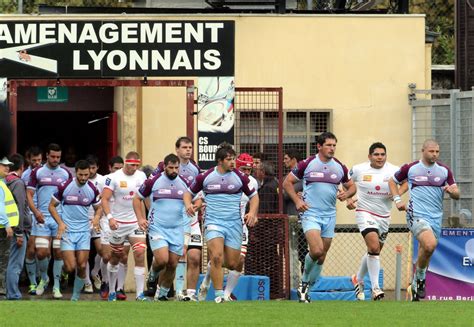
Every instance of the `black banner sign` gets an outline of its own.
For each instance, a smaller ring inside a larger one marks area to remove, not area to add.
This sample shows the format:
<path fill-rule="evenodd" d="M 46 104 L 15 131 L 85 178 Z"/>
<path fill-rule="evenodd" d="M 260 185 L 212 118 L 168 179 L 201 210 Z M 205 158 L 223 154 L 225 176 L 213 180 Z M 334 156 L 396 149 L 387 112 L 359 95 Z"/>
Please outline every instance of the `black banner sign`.
<path fill-rule="evenodd" d="M 11 78 L 48 77 L 96 77 L 171 76 L 234 76 L 235 25 L 233 21 L 79 21 L 10 21 L 0 23 L 0 75 Z"/>

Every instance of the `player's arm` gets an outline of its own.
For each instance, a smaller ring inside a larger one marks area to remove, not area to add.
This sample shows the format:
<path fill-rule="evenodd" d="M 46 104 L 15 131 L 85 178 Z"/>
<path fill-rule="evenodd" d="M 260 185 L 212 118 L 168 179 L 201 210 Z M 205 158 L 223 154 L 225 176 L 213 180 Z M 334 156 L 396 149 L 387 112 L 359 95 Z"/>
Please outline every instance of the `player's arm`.
<path fill-rule="evenodd" d="M 187 191 L 186 191 L 183 196 L 183 200 L 186 210 L 187 215 L 192 217 L 194 216 L 196 212 L 195 207 L 192 202 L 193 196 L 191 192 Z"/>
<path fill-rule="evenodd" d="M 93 205 L 94 212 L 94 216 L 92 221 L 93 227 L 96 231 L 100 231 L 100 219 L 102 215 L 103 211 L 103 210 L 100 204 L 95 204 L 97 205 Z"/>
<path fill-rule="evenodd" d="M 44 217 L 42 213 L 35 207 L 33 198 L 36 190 L 29 188 L 27 190 L 27 202 L 30 209 L 34 215 L 38 223 L 44 223 Z"/>
<path fill-rule="evenodd" d="M 252 197 L 250 198 L 249 203 L 249 211 L 244 217 L 246 224 L 250 227 L 251 227 L 255 226 L 258 220 L 257 214 L 259 205 L 259 197 L 257 193 Z"/>
<path fill-rule="evenodd" d="M 103 192 L 102 193 L 102 202 L 101 200 L 103 212 L 106 216 L 109 222 L 109 225 L 112 230 L 116 230 L 118 227 L 118 225 L 113 216 L 111 212 L 110 205 L 110 199 L 111 199 L 113 195 L 113 191 L 112 190 L 108 188 L 104 188 Z"/>
<path fill-rule="evenodd" d="M 404 211 L 406 210 L 406 206 L 402 201 L 400 195 L 404 193 L 400 193 L 400 189 L 403 191 L 402 187 L 399 188 L 398 184 L 394 179 L 394 177 L 391 177 L 388 182 L 389 187 L 391 195 L 392 195 L 392 199 L 395 203 L 396 206 L 399 211 Z"/>
<path fill-rule="evenodd" d="M 146 230 L 148 227 L 148 222 L 145 216 L 143 208 L 143 203 L 144 199 L 142 198 L 137 194 L 133 198 L 132 202 L 133 208 L 139 225 L 142 230 Z"/>
<path fill-rule="evenodd" d="M 443 188 L 445 192 L 449 195 L 451 199 L 458 200 L 460 197 L 460 192 L 453 175 L 450 169 L 448 169 L 448 174 L 446 183 L 447 185 Z"/>
<path fill-rule="evenodd" d="M 309 209 L 309 205 L 302 200 L 295 191 L 294 186 L 298 181 L 298 179 L 291 173 L 287 175 L 287 176 L 283 182 L 283 187 L 286 192 L 291 199 L 295 204 L 296 209 L 301 212 L 303 212 Z"/>
<path fill-rule="evenodd" d="M 355 184 L 351 178 L 350 180 L 343 184 L 343 189 L 339 189 L 337 193 L 337 199 L 341 201 L 345 201 L 350 198 L 356 193 L 357 189 Z"/>
<path fill-rule="evenodd" d="M 54 197 L 52 197 L 49 204 L 48 209 L 51 215 L 58 225 L 58 229 L 56 237 L 56 239 L 61 239 L 62 236 L 66 229 L 66 226 L 58 213 L 56 207 L 61 203 Z"/>

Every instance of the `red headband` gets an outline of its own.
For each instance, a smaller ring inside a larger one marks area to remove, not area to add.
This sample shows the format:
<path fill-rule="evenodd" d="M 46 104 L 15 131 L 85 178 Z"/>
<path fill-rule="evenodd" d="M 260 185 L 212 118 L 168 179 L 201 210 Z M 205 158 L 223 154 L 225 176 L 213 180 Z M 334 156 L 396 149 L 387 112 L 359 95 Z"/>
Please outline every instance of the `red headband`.
<path fill-rule="evenodd" d="M 125 164 L 140 164 L 141 162 L 141 160 L 139 159 L 126 159 L 125 162 Z"/>

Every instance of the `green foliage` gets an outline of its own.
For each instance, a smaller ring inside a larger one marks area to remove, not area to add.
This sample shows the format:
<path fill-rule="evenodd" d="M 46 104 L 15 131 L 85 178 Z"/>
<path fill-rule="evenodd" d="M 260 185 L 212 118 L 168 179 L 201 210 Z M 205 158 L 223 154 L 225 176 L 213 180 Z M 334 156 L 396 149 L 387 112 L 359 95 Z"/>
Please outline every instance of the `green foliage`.
<path fill-rule="evenodd" d="M 44 4 L 52 6 L 66 6 L 89 7 L 131 7 L 132 3 L 132 0 L 72 0 L 65 1 L 48 0 L 23 0 L 23 13 L 27 14 L 38 13 L 39 4 Z M 17 13 L 18 0 L 0 0 L 0 14 L 6 14 Z"/>

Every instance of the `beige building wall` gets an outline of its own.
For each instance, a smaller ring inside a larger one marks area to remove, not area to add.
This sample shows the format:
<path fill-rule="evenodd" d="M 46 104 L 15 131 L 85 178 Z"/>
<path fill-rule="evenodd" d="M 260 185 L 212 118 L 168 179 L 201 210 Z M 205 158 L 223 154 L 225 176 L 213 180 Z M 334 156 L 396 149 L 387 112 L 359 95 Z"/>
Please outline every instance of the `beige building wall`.
<path fill-rule="evenodd" d="M 324 109 L 329 108 L 333 110 L 333 131 L 339 139 L 337 157 L 349 167 L 366 160 L 369 145 L 377 140 L 386 144 L 390 161 L 395 164 L 411 161 L 411 111 L 407 97 L 409 83 L 416 83 L 418 88 L 429 88 L 430 48 L 425 46 L 425 34 L 424 15 L 357 15 L 253 16 L 229 17 L 212 16 L 207 19 L 235 19 L 236 40 L 235 45 L 235 74 L 236 86 L 267 87 L 283 87 L 284 109 Z M 185 132 L 185 90 L 178 90 L 143 88 L 143 152 L 146 163 L 157 161 L 172 150 L 175 138 Z M 338 205 L 338 223 L 354 223 L 353 212 L 348 212 L 343 205 Z M 404 214 L 394 213 L 394 223 L 404 223 Z M 172 17 L 176 19 L 197 19 L 193 17 Z"/>

